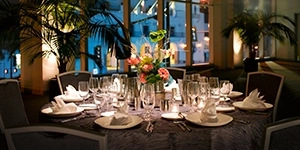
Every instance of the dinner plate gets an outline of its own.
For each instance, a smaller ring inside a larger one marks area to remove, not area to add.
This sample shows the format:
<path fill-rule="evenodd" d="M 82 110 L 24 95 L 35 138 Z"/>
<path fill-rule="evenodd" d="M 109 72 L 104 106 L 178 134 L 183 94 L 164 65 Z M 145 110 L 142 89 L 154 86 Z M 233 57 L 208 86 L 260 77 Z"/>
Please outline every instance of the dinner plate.
<path fill-rule="evenodd" d="M 76 111 L 74 112 L 63 112 L 65 113 L 59 112 L 53 112 L 53 110 L 49 107 L 41 110 L 42 113 L 52 117 L 62 117 L 60 118 L 67 117 L 71 117 L 81 114 L 82 111 L 84 111 L 84 109 L 80 107 L 77 107 Z"/>
<path fill-rule="evenodd" d="M 102 111 L 101 116 L 108 117 L 113 115 L 117 112 L 115 111 L 105 111 L 107 112 L 103 112 Z"/>
<path fill-rule="evenodd" d="M 110 125 L 110 117 L 102 117 L 95 120 L 94 122 L 100 126 L 104 128 L 111 129 L 125 129 L 133 127 L 139 124 L 143 121 L 143 119 L 137 116 L 131 116 L 132 118 L 132 122 L 126 125 Z"/>
<path fill-rule="evenodd" d="M 243 101 L 238 101 L 240 102 L 234 102 L 233 105 L 234 106 L 240 109 L 245 110 L 251 110 L 260 111 L 264 111 L 273 107 L 273 105 L 268 103 L 264 103 L 266 107 L 264 108 L 255 108 L 251 107 L 243 106 Z"/>
<path fill-rule="evenodd" d="M 179 114 L 174 112 L 172 113 L 165 113 L 161 114 L 161 117 L 167 119 L 183 119 L 178 115 Z M 182 113 L 182 115 L 186 116 L 186 114 Z"/>
<path fill-rule="evenodd" d="M 243 93 L 241 92 L 235 91 L 231 91 L 229 95 L 227 97 L 231 98 L 235 98 L 243 95 Z"/>
<path fill-rule="evenodd" d="M 223 112 L 234 111 L 235 109 L 235 107 L 233 106 L 227 106 L 229 105 L 224 106 L 220 105 L 221 106 L 216 106 L 216 110 L 219 112 Z"/>
<path fill-rule="evenodd" d="M 61 97 L 59 98 L 63 99 L 64 102 L 78 102 L 83 101 L 83 98 L 79 97 L 73 98 L 75 97 L 69 97 L 65 95 L 59 95 L 56 97 Z M 86 97 L 88 98 L 91 96 L 89 95 Z"/>
<path fill-rule="evenodd" d="M 226 125 L 226 124 L 230 123 L 233 119 L 232 117 L 224 114 L 218 113 L 217 114 L 218 122 L 210 123 L 212 122 L 201 122 L 200 119 L 200 113 L 196 113 L 198 112 L 190 114 L 185 117 L 186 119 L 187 120 L 195 124 L 203 126 L 214 127 Z"/>
<path fill-rule="evenodd" d="M 78 107 L 80 107 L 86 110 L 90 110 L 97 109 L 97 105 L 95 104 L 79 104 Z"/>

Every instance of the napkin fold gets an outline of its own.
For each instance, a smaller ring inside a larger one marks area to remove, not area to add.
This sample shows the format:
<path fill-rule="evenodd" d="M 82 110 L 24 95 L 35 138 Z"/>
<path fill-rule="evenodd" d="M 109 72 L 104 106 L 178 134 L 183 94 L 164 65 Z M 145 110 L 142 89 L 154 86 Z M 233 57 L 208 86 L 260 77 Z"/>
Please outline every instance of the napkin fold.
<path fill-rule="evenodd" d="M 66 88 L 67 91 L 65 93 L 65 97 L 63 98 L 70 99 L 82 99 L 79 94 L 79 93 L 72 85 L 68 85 Z"/>
<path fill-rule="evenodd" d="M 218 122 L 216 107 L 215 102 L 214 100 L 208 100 L 201 112 L 200 115 L 200 121 L 203 123 L 210 122 L 208 123 L 213 123 Z"/>
<path fill-rule="evenodd" d="M 260 94 L 260 92 L 258 92 L 258 89 L 256 89 L 252 91 L 243 101 L 243 106 L 246 106 L 252 108 L 266 108 L 265 103 L 264 105 L 264 100 L 261 99 L 265 96 L 259 96 Z"/>
<path fill-rule="evenodd" d="M 230 93 L 231 92 L 233 88 L 233 84 L 231 83 L 227 84 L 223 83 L 222 87 L 220 89 L 221 94 L 222 93 Z M 229 86 L 229 87 L 228 88 L 228 86 Z M 228 91 L 229 89 L 229 92 Z"/>
<path fill-rule="evenodd" d="M 66 103 L 68 104 L 64 103 L 65 102 L 61 99 L 62 98 L 57 96 L 54 98 L 56 102 L 52 101 L 52 103 L 54 107 L 51 107 L 52 111 L 52 113 L 69 113 L 76 112 L 77 108 L 77 105 L 74 103 Z"/>
<path fill-rule="evenodd" d="M 128 113 L 128 104 L 126 103 L 122 106 L 118 107 L 116 113 L 110 117 L 110 125 L 126 125 L 132 122 L 133 121 L 131 117 Z"/>
<path fill-rule="evenodd" d="M 165 84 L 165 88 L 164 86 L 165 92 L 172 92 L 173 87 L 174 88 L 178 88 L 177 89 L 179 92 L 179 87 L 175 80 L 171 80 L 173 81 L 169 84 Z"/>

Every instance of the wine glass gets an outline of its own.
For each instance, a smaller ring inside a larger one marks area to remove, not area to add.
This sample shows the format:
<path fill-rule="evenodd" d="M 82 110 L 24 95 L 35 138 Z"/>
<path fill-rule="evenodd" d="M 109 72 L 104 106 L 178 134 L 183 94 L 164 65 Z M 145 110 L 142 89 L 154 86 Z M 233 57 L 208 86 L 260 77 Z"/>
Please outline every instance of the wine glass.
<path fill-rule="evenodd" d="M 120 86 L 120 74 L 115 73 L 111 75 L 111 85 L 109 90 L 110 94 L 112 97 L 112 102 L 117 102 L 117 95 L 119 92 L 121 87 Z"/>
<path fill-rule="evenodd" d="M 198 102 L 198 109 L 201 111 L 204 107 L 204 106 L 206 103 L 209 95 L 209 91 L 210 87 L 208 83 L 206 82 L 199 82 L 199 87 Z"/>
<path fill-rule="evenodd" d="M 120 74 L 120 79 L 119 77 L 120 81 L 120 87 L 118 91 L 118 101 L 120 100 L 122 103 L 125 99 L 125 96 L 126 84 L 128 77 L 128 75 L 126 74 Z"/>
<path fill-rule="evenodd" d="M 99 89 L 99 81 L 97 77 L 91 77 L 89 80 L 89 88 L 90 90 L 93 94 L 93 99 L 95 103 L 96 104 L 100 104 L 100 103 L 98 100 L 97 102 L 96 95 Z"/>
<path fill-rule="evenodd" d="M 82 98 L 83 99 L 83 103 L 85 103 L 85 99 L 87 98 L 89 91 L 89 82 L 87 81 L 79 81 L 78 84 L 78 90 L 79 94 Z"/>
<path fill-rule="evenodd" d="M 229 94 L 231 90 L 230 85 L 230 81 L 228 80 L 220 80 L 220 84 L 221 88 L 220 86 L 220 92 L 224 98 L 224 101 L 226 101 Z"/>
<path fill-rule="evenodd" d="M 205 76 L 200 76 L 198 80 L 200 84 L 201 83 L 203 82 L 204 83 L 208 83 L 208 78 Z"/>
<path fill-rule="evenodd" d="M 212 98 L 215 102 L 217 106 L 220 100 L 220 93 L 219 89 L 220 91 L 219 84 L 219 78 L 217 77 L 210 77 L 209 80 L 210 90 L 210 94 L 211 100 Z"/>
<path fill-rule="evenodd" d="M 197 109 L 197 105 L 196 98 L 198 97 L 199 91 L 199 82 L 197 81 L 189 81 L 187 84 L 187 88 L 188 96 L 190 97 L 192 106 L 192 111 L 196 111 Z"/>
<path fill-rule="evenodd" d="M 155 105 L 155 97 L 154 84 L 148 83 L 144 84 L 143 83 L 143 87 L 142 85 L 140 95 L 141 97 L 143 106 L 146 112 L 145 117 L 144 116 L 145 121 L 151 121 L 151 112 L 153 109 Z"/>

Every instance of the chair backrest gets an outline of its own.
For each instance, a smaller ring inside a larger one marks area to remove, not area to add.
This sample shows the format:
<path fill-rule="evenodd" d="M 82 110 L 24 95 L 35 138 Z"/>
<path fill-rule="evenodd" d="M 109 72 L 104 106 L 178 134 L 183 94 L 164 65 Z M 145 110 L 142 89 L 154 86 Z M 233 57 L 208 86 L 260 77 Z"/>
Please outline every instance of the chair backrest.
<path fill-rule="evenodd" d="M 69 71 L 67 72 L 66 72 L 56 75 L 60 90 L 61 94 L 64 94 L 64 91 L 66 91 L 66 87 L 69 85 L 71 85 L 75 88 L 77 89 L 78 87 L 78 82 L 81 81 L 89 81 L 89 78 L 92 77 L 92 73 L 87 71 Z"/>
<path fill-rule="evenodd" d="M 166 67 L 166 68 L 169 72 L 170 74 L 173 78 L 175 80 L 178 82 L 177 79 L 185 79 L 186 77 L 186 69 L 180 68 L 170 67 Z"/>
<path fill-rule="evenodd" d="M 7 144 L 10 150 L 28 150 L 32 149 L 47 150 L 69 150 L 67 149 L 74 150 L 107 150 L 107 137 L 105 134 L 98 132 L 85 130 L 78 128 L 64 125 L 54 124 L 39 124 L 37 125 L 32 125 L 5 129 L 5 135 L 7 140 Z"/>
<path fill-rule="evenodd" d="M 5 129 L 2 118 L 1 113 L 0 114 L 0 149 L 3 150 L 1 149 L 6 150 L 8 149 L 7 143 L 4 132 L 5 130 Z"/>
<path fill-rule="evenodd" d="M 5 128 L 7 128 L 24 125 L 29 125 L 28 121 L 21 93 L 19 85 L 18 80 L 14 79 L 2 79 L 4 80 L 0 80 L 0 115 L 1 113 L 3 123 Z"/>
<path fill-rule="evenodd" d="M 274 120 L 275 122 L 278 104 L 282 88 L 284 81 L 284 76 L 282 75 L 271 72 L 263 71 L 259 71 L 257 72 L 249 72 L 247 76 L 246 91 L 245 95 L 248 96 L 250 92 L 251 92 L 256 89 L 260 92 L 260 96 L 264 95 L 264 101 L 273 105 L 273 117 L 272 119 L 274 123 Z"/>
<path fill-rule="evenodd" d="M 266 150 L 271 150 L 275 149 L 280 150 L 299 150 L 300 148 L 300 142 L 299 144 L 300 138 L 300 116 L 296 117 L 289 118 L 272 123 L 267 125 L 265 128 L 264 136 L 263 141 L 263 149 Z"/>

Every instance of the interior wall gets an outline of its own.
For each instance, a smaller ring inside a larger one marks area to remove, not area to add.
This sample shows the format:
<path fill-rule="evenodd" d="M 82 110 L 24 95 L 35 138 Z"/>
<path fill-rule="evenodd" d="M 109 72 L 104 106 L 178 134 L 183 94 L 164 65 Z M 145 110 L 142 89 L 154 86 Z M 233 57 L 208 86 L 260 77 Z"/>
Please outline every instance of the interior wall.
<path fill-rule="evenodd" d="M 287 16 L 293 19 L 294 20 L 296 20 L 295 15 L 295 14 L 300 13 L 300 5 L 299 0 L 276 0 L 276 13 L 279 14 Z M 287 41 L 285 44 L 280 44 L 278 41 L 276 44 L 276 58 L 280 59 L 289 60 L 295 60 L 295 46 L 291 46 Z M 295 31 L 295 27 L 291 25 L 288 26 Z M 298 23 L 298 27 L 299 29 L 299 25 Z M 300 36 L 299 34 L 296 36 Z"/>

